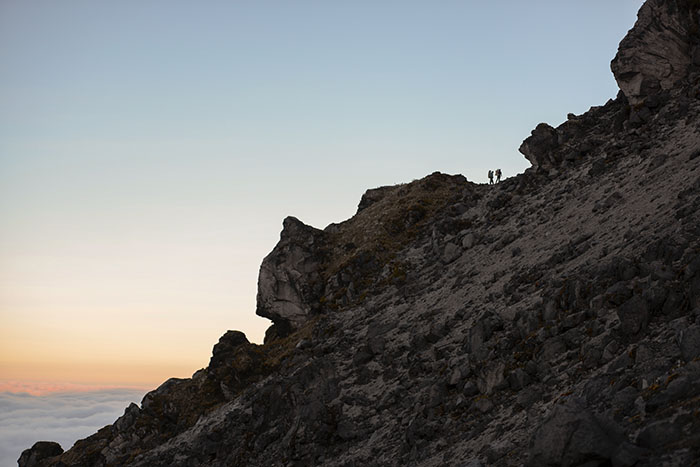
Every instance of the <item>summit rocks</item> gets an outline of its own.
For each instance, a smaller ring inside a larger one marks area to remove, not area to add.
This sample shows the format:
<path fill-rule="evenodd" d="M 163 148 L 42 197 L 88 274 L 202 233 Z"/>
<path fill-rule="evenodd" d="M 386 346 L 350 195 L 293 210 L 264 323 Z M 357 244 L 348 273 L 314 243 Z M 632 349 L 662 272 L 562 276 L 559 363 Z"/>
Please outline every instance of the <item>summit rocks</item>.
<path fill-rule="evenodd" d="M 700 65 L 700 17 L 698 13 L 698 2 L 690 0 L 649 0 L 639 10 L 638 19 L 634 27 L 621 43 L 617 54 L 611 64 L 611 68 L 620 88 L 632 105 L 636 107 L 661 92 L 670 90 L 680 81 L 687 79 L 692 69 L 696 71 Z"/>
<path fill-rule="evenodd" d="M 621 133 L 639 128 L 658 116 L 661 109 L 677 118 L 687 113 L 688 97 L 696 100 L 700 93 L 700 4 L 693 0 L 648 0 L 640 9 L 637 22 L 620 44 L 617 54 L 611 63 L 611 69 L 620 88 L 620 93 L 617 98 L 600 107 L 593 107 L 585 114 L 578 116 L 570 114 L 566 122 L 556 128 L 544 123 L 538 125 L 520 147 L 520 151 L 532 164 L 535 169 L 555 174 L 584 160 L 589 160 L 604 154 L 609 160 L 618 150 L 613 148 L 602 151 L 604 145 L 617 138 Z M 597 173 L 605 162 L 599 158 L 598 165 L 594 165 L 591 170 Z"/>
<path fill-rule="evenodd" d="M 273 320 L 264 345 L 250 344 L 242 333 L 228 330 L 216 344 L 208 367 L 185 379 L 171 379 L 127 409 L 121 418 L 62 453 L 37 444 L 22 455 L 39 466 L 257 467 L 350 466 L 625 466 L 694 465 L 700 461 L 700 159 L 700 96 L 694 62 L 698 2 L 648 0 L 619 52 L 616 66 L 658 80 L 658 86 L 626 87 L 637 77 L 625 74 L 618 97 L 556 127 L 540 124 L 520 148 L 534 167 L 493 186 L 472 184 L 464 176 L 435 173 L 410 183 L 366 191 L 353 218 L 318 230 L 292 217 L 285 219 L 279 242 L 260 267 L 257 313 Z M 656 72 L 671 62 L 673 73 L 662 76 Z"/>

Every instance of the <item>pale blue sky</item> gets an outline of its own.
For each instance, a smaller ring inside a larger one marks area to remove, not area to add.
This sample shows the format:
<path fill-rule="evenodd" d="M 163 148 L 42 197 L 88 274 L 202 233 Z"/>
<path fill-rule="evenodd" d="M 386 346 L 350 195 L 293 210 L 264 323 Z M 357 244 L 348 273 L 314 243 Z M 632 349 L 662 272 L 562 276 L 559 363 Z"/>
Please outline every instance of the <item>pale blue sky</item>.
<path fill-rule="evenodd" d="M 154 355 L 152 364 L 187 373 L 205 364 L 212 346 L 225 329 L 240 329 L 259 342 L 268 322 L 254 317 L 257 267 L 277 241 L 282 219 L 289 214 L 320 228 L 351 216 L 364 189 L 414 180 L 436 170 L 464 174 L 470 181 L 485 182 L 487 169 L 501 167 L 507 177 L 523 171 L 529 164 L 516 150 L 539 121 L 557 125 L 571 112 L 580 113 L 615 96 L 618 90 L 608 67 L 620 40 L 634 22 L 640 0 L 444 1 L 249 1 L 1 1 L 0 6 L 0 296 L 1 347 L 0 378 L 50 377 L 39 369 L 49 356 L 75 368 L 76 355 L 91 353 L 96 360 L 139 362 L 139 355 Z M 21 350 L 38 342 L 47 346 L 39 356 L 17 360 Z M 80 379 L 67 370 L 50 378 Z"/>

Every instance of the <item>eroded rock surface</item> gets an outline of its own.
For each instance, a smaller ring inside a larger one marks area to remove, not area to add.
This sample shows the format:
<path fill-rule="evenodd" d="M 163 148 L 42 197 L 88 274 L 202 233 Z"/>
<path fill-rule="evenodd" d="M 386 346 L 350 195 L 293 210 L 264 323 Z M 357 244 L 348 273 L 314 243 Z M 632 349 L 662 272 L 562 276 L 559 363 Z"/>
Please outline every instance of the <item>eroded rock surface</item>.
<path fill-rule="evenodd" d="M 284 220 L 280 241 L 272 252 L 263 260 L 258 278 L 257 314 L 272 320 L 276 327 L 275 331 L 278 336 L 285 336 L 301 327 L 310 317 L 313 311 L 317 309 L 323 286 L 320 272 L 325 259 L 325 236 L 324 232 L 304 224 L 294 217 L 289 217 Z"/>
<path fill-rule="evenodd" d="M 598 158 L 598 165 L 591 167 L 593 173 L 603 170 L 606 159 L 598 156 L 614 157 L 618 149 L 610 148 L 604 154 L 600 144 L 617 137 L 622 133 L 638 129 L 655 119 L 681 118 L 686 115 L 690 99 L 695 100 L 700 96 L 700 4 L 693 0 L 648 0 L 640 9 L 637 22 L 621 42 L 617 54 L 610 65 L 621 91 L 617 98 L 600 107 L 593 107 L 581 116 L 569 114 L 567 121 L 555 128 L 545 123 L 539 124 L 522 144 L 520 150 L 535 168 L 554 175 L 587 159 Z M 659 157 L 656 163 L 662 163 L 663 159 Z"/>
<path fill-rule="evenodd" d="M 698 53 L 700 42 L 699 30 L 700 26 L 698 13 L 700 6 L 695 0 L 649 0 L 639 10 L 638 19 L 634 27 L 621 43 L 617 54 L 610 65 L 618 85 L 633 106 L 643 104 L 648 97 L 673 88 L 678 82 L 687 78 L 691 65 L 700 66 L 700 57 Z"/>

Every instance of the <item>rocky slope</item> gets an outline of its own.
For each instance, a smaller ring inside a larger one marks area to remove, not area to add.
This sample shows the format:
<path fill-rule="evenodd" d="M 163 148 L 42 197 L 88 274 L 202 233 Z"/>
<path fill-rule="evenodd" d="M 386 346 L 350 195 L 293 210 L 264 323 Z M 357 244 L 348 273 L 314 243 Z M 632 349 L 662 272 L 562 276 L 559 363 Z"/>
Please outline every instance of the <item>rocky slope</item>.
<path fill-rule="evenodd" d="M 39 443 L 21 455 L 19 466 L 345 466 L 368 465 L 625 466 L 692 465 L 700 461 L 700 30 L 700 3 L 689 0 L 648 0 L 640 10 L 638 22 L 621 44 L 612 68 L 621 90 L 618 97 L 554 128 L 541 123 L 520 148 L 534 167 L 495 186 L 471 184 L 463 177 L 436 173 L 408 184 L 371 190 L 364 194 L 355 217 L 319 231 L 292 217 L 285 219 L 279 244 L 264 260 L 260 270 L 257 313 L 274 321 L 262 346 L 249 343 L 242 333 L 229 330 L 215 346 L 209 366 L 187 379 L 170 379 L 116 421 L 63 453 L 54 443 Z"/>

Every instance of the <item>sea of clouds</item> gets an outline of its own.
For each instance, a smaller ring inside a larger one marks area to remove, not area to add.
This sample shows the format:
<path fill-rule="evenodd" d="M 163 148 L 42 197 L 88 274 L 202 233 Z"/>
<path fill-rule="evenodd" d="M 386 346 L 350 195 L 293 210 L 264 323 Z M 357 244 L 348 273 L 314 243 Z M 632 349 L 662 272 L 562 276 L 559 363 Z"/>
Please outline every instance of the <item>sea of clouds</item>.
<path fill-rule="evenodd" d="M 66 450 L 72 446 L 76 440 L 87 437 L 106 425 L 110 424 L 123 414 L 126 407 L 132 402 L 139 404 L 146 391 L 139 389 L 103 389 L 90 391 L 55 392 L 42 395 L 33 395 L 26 393 L 0 392 L 0 467 L 8 467 L 17 466 L 17 460 L 23 450 L 32 446 L 36 441 L 43 440 L 56 441 Z"/>

